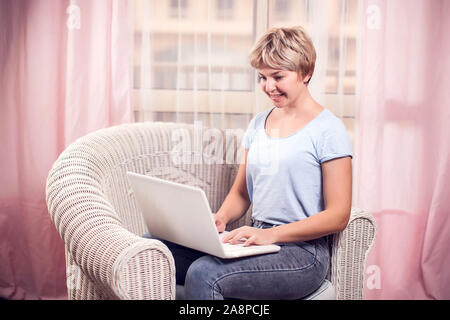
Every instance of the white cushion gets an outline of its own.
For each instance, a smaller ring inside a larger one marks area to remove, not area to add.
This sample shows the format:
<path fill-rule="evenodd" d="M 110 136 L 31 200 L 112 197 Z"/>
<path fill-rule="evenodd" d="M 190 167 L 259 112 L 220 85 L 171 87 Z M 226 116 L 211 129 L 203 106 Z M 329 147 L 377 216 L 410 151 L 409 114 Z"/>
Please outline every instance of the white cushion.
<path fill-rule="evenodd" d="M 319 288 L 311 294 L 302 299 L 305 300 L 335 300 L 336 296 L 335 289 L 333 285 L 329 280 L 325 279 Z"/>

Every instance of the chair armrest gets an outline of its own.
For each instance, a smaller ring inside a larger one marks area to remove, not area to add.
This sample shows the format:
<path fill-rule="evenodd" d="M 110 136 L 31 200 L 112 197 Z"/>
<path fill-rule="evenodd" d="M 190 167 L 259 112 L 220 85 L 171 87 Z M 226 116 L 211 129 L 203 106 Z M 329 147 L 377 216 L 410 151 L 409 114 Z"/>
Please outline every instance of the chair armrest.
<path fill-rule="evenodd" d="M 161 241 L 150 239 L 139 238 L 130 246 L 124 249 L 118 256 L 113 265 L 112 271 L 113 277 L 112 288 L 118 298 L 122 299 L 143 300 L 171 300 L 175 299 L 175 267 L 173 257 L 169 250 Z"/>
<path fill-rule="evenodd" d="M 77 234 L 85 234 L 80 240 L 76 237 L 66 238 L 65 243 L 69 253 L 74 262 L 102 294 L 106 298 L 132 300 L 137 299 L 141 300 L 152 299 L 175 299 L 175 268 L 173 258 L 169 250 L 162 242 L 152 239 L 146 239 L 135 235 L 119 225 L 113 224 L 104 224 L 99 228 L 92 228 L 89 223 L 78 226 Z"/>
<path fill-rule="evenodd" d="M 372 215 L 366 211 L 360 209 L 352 208 L 351 215 L 347 226 L 342 232 L 338 233 L 333 236 L 331 269 L 331 280 L 336 289 L 336 298 L 340 300 L 358 300 L 364 298 L 365 275 L 365 264 L 370 250 L 374 243 L 376 235 L 376 224 Z"/>
<path fill-rule="evenodd" d="M 75 264 L 95 287 L 105 298 L 118 299 L 175 299 L 175 268 L 173 258 L 168 248 L 160 241 L 143 238 L 127 230 L 111 204 L 104 195 L 99 182 L 94 175 L 81 166 L 67 166 L 63 158 L 50 172 L 47 180 L 46 195 L 48 208 L 51 218 L 65 245 L 66 251 L 70 256 L 69 260 Z M 78 164 L 87 160 L 79 159 Z"/>

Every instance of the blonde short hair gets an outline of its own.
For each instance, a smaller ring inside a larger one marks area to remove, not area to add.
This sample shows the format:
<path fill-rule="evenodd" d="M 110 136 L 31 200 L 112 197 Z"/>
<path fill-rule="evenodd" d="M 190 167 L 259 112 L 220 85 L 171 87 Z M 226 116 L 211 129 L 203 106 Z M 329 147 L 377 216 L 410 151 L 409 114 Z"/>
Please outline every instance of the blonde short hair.
<path fill-rule="evenodd" d="M 302 27 L 296 26 L 297 27 L 279 28 L 271 28 L 263 35 L 255 45 L 250 54 L 250 64 L 257 69 L 267 67 L 274 69 L 279 69 L 299 72 L 303 78 L 310 74 L 311 78 L 314 71 L 316 58 L 316 52 L 311 39 L 306 33 Z"/>

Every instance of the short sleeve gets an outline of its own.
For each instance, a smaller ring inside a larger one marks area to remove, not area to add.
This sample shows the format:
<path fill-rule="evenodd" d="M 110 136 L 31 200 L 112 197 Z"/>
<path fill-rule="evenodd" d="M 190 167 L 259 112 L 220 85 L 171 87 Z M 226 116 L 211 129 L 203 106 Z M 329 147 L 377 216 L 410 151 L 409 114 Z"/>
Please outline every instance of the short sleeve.
<path fill-rule="evenodd" d="M 322 163 L 333 159 L 345 157 L 349 156 L 353 158 L 352 150 L 352 146 L 346 129 L 340 119 L 336 118 L 336 121 L 325 130 L 321 136 L 320 147 L 318 151 L 318 159 L 320 163 Z"/>
<path fill-rule="evenodd" d="M 256 117 L 254 117 L 250 122 L 243 138 L 242 142 L 242 146 L 246 149 L 250 149 L 250 146 L 253 140 L 254 136 L 256 132 L 256 128 L 255 125 L 256 121 Z"/>

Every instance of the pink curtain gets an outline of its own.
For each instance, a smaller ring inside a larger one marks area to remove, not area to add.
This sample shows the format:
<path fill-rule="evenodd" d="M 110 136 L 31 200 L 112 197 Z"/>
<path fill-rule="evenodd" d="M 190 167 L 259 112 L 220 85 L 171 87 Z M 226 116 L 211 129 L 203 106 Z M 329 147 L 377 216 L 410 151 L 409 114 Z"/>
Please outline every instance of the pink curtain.
<path fill-rule="evenodd" d="M 45 199 L 45 184 L 48 172 L 53 163 L 66 146 L 81 136 L 101 128 L 133 121 L 131 104 L 128 59 L 127 2 L 122 0 L 79 0 L 75 1 L 63 0 L 1 0 L 0 5 L 0 240 L 0 297 L 11 299 L 67 299 L 66 288 L 64 246 L 48 214 Z"/>
<path fill-rule="evenodd" d="M 358 156 L 356 167 L 358 173 L 356 181 L 357 190 L 356 204 L 369 210 L 374 214 L 378 227 L 376 242 L 368 258 L 366 273 L 366 299 L 450 299 L 450 159 L 450 1 L 444 0 L 365 0 L 362 67 L 363 77 L 360 103 Z"/>

